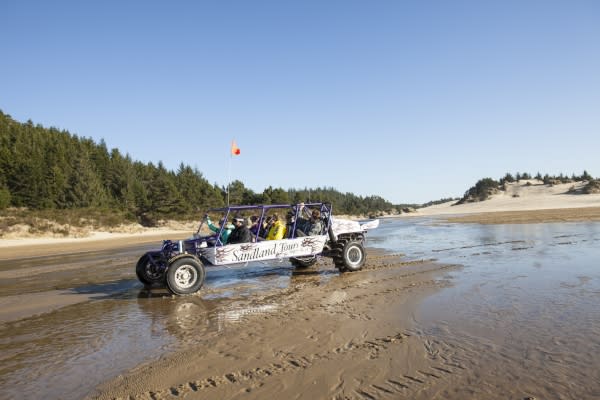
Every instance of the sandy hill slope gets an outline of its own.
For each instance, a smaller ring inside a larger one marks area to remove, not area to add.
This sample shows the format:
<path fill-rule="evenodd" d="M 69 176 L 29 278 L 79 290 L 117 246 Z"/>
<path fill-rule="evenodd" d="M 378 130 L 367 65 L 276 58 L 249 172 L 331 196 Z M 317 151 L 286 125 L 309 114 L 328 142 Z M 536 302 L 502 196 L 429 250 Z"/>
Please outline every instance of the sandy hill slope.
<path fill-rule="evenodd" d="M 553 209 L 570 208 L 600 207 L 600 194 L 581 194 L 580 190 L 587 182 L 581 182 L 551 185 L 544 185 L 542 181 L 534 180 L 522 181 L 517 183 L 507 184 L 505 190 L 493 195 L 487 200 L 479 202 L 469 203 L 453 206 L 454 201 L 419 209 L 414 215 L 468 214 L 473 213 Z"/>

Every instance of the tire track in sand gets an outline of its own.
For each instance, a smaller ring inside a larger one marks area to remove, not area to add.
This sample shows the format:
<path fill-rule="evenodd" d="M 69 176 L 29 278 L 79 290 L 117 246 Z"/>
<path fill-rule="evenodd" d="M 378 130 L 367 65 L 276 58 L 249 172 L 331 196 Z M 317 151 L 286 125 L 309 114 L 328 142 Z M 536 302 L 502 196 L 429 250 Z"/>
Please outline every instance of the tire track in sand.
<path fill-rule="evenodd" d="M 406 339 L 412 335 L 401 332 L 394 335 L 367 340 L 357 341 L 353 340 L 343 345 L 322 353 L 302 355 L 286 352 L 279 352 L 275 354 L 278 361 L 255 367 L 251 369 L 237 370 L 232 370 L 223 374 L 215 375 L 202 379 L 190 381 L 158 391 L 149 391 L 138 396 L 128 396 L 129 399 L 149 399 L 158 400 L 184 398 L 191 393 L 200 393 L 226 385 L 233 385 L 238 386 L 240 391 L 249 391 L 262 385 L 265 380 L 273 379 L 280 375 L 287 373 L 294 373 L 314 366 L 321 362 L 329 362 L 339 360 L 351 353 L 362 353 L 367 358 L 373 359 L 378 357 L 381 352 L 389 350 L 390 346 L 402 345 Z M 381 390 L 386 390 L 382 386 Z"/>

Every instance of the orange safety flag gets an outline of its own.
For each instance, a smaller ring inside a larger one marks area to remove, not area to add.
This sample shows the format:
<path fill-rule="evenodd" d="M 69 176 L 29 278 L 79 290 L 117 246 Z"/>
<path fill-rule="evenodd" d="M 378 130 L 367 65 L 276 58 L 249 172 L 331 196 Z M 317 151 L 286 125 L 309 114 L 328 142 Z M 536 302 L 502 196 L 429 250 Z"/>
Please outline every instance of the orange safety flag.
<path fill-rule="evenodd" d="M 231 155 L 240 155 L 240 150 L 235 141 L 236 140 L 232 140 L 231 149 Z"/>

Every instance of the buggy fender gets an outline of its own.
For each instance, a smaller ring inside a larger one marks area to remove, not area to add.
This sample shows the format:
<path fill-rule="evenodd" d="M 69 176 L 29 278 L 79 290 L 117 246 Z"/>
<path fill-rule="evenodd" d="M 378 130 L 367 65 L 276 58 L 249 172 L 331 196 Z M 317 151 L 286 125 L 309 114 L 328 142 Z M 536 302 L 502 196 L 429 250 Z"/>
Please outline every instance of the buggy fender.
<path fill-rule="evenodd" d="M 160 259 L 162 255 L 162 252 L 158 251 L 150 251 L 144 254 L 148 256 L 149 263 L 150 262 L 154 267 L 158 267 L 160 265 L 159 262 Z"/>
<path fill-rule="evenodd" d="M 376 219 L 360 225 L 361 230 L 366 231 L 370 229 L 374 229 L 378 227 L 379 225 L 379 219 Z"/>
<path fill-rule="evenodd" d="M 177 260 L 185 258 L 190 258 L 199 263 L 202 265 L 204 265 L 200 259 L 196 256 L 192 254 L 184 253 L 183 254 L 179 254 L 169 259 L 168 262 L 167 268 L 174 262 Z"/>
<path fill-rule="evenodd" d="M 331 226 L 330 224 L 328 230 L 329 240 L 334 243 L 337 242 L 337 237 L 333 230 L 332 224 Z"/>

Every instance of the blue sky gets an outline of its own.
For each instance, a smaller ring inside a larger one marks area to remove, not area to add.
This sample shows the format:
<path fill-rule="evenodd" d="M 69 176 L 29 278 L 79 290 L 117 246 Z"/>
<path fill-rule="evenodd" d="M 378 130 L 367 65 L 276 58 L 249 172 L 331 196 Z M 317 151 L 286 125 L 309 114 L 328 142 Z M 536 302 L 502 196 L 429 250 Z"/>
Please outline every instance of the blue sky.
<path fill-rule="evenodd" d="M 317 1 L 50 1 L 4 0 L 0 28 L 0 109 L 16 119 L 59 128 L 100 141 L 142 162 L 163 162 L 168 169 L 176 169 L 181 162 L 198 168 L 211 183 L 227 184 L 230 142 L 234 137 L 242 153 L 231 161 L 231 179 L 239 179 L 258 193 L 268 186 L 294 188 L 325 186 L 360 195 L 379 195 L 394 203 L 420 202 L 461 195 L 481 177 L 501 178 L 506 172 L 589 173 L 600 177 L 600 1 Z"/>

